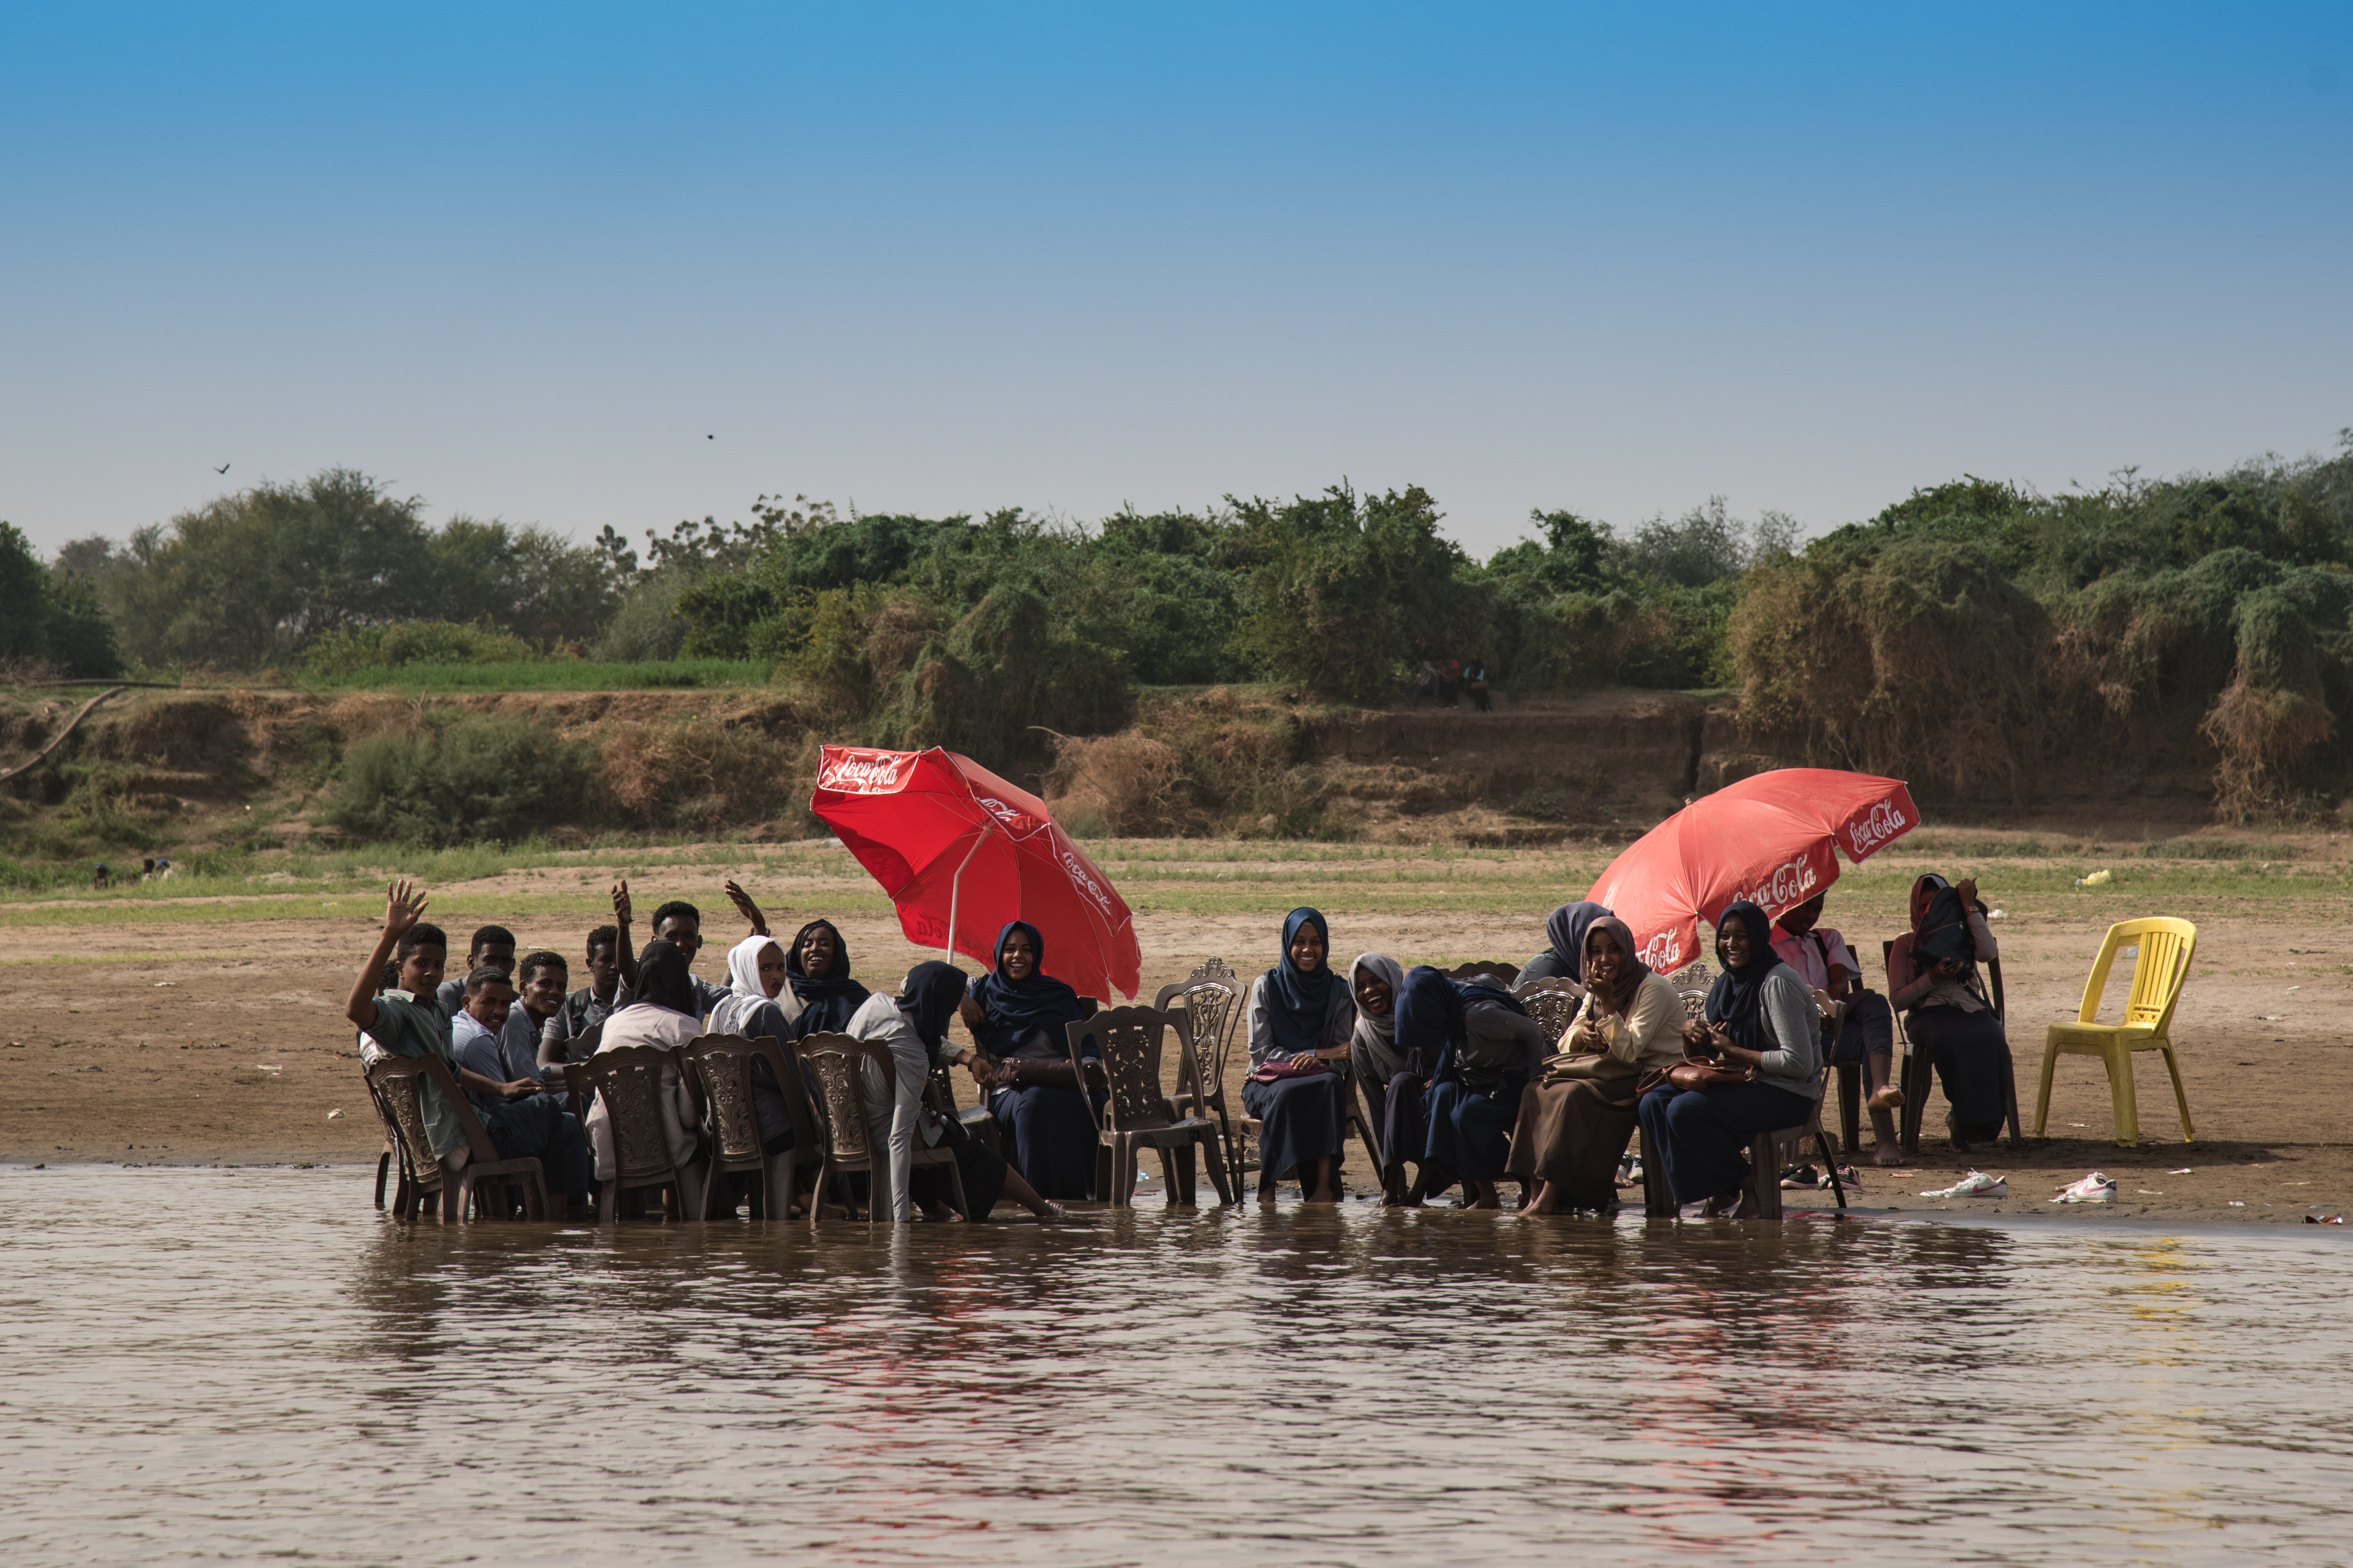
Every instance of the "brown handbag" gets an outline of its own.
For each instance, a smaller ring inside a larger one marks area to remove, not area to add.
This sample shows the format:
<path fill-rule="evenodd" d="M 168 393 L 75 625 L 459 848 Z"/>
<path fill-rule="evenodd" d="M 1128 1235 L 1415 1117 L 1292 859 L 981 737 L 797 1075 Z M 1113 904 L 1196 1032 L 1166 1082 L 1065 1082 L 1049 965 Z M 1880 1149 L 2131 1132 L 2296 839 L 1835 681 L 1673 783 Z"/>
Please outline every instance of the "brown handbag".
<path fill-rule="evenodd" d="M 1664 1084 L 1680 1090 L 1704 1090 L 1751 1081 L 1752 1074 L 1746 1068 L 1732 1068 L 1704 1058 L 1687 1058 L 1668 1068 L 1647 1075 L 1641 1087 L 1642 1093 Z"/>

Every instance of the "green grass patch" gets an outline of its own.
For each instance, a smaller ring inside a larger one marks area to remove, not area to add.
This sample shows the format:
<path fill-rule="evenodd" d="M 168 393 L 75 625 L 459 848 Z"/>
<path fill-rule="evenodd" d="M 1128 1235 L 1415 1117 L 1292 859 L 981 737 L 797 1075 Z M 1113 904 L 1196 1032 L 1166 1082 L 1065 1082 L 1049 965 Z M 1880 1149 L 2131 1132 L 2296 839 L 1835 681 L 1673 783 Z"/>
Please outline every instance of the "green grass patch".
<path fill-rule="evenodd" d="M 323 689 L 385 689 L 409 694 L 505 691 L 666 689 L 764 686 L 769 679 L 772 664 L 759 659 L 689 658 L 660 661 L 615 663 L 558 659 L 480 663 L 408 664 L 362 668 L 314 682 Z"/>

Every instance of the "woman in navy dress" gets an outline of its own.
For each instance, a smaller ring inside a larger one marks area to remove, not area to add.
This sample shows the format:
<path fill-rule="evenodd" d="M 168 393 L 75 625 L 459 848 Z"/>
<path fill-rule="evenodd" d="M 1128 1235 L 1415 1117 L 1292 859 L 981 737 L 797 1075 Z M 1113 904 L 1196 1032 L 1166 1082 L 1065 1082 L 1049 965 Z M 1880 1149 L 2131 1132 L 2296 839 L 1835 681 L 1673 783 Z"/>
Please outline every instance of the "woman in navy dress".
<path fill-rule="evenodd" d="M 1251 1073 L 1241 1089 L 1245 1111 L 1261 1121 L 1260 1198 L 1271 1201 L 1279 1180 L 1295 1173 L 1309 1202 L 1339 1202 L 1345 1125 L 1343 1099 L 1345 1081 L 1337 1066 L 1349 1053 L 1356 1014 L 1348 983 L 1329 965 L 1329 929 L 1320 911 L 1300 907 L 1285 918 L 1279 962 L 1252 983 L 1246 1016 Z"/>
<path fill-rule="evenodd" d="M 1042 934 L 1027 921 L 1015 921 L 1003 927 L 996 943 L 996 969 L 972 984 L 959 1010 L 979 1049 L 969 1068 L 1012 1144 L 1012 1163 L 1038 1194 L 1047 1199 L 1092 1197 L 1099 1140 L 1091 1099 L 1099 1106 L 1103 1097 L 1097 1068 L 1083 1086 L 1070 1058 L 1065 1026 L 1092 1015 L 1096 1007 L 1064 983 L 1043 973 L 1046 951 Z M 1082 1060 L 1100 1057 L 1092 1041 L 1082 1047 Z"/>

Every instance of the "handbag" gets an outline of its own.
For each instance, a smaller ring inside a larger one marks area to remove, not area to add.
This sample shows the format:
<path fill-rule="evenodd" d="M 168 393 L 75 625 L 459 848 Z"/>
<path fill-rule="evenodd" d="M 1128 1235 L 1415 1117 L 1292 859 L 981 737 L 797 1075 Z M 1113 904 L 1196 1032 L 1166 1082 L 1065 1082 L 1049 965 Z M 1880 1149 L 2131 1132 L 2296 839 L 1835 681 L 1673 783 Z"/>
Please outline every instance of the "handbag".
<path fill-rule="evenodd" d="M 1633 1068 L 1605 1052 L 1579 1052 L 1552 1054 L 1541 1059 L 1542 1082 L 1548 1085 L 1572 1081 L 1610 1079 L 1633 1076 Z"/>
<path fill-rule="evenodd" d="M 1645 1076 L 1640 1092 L 1646 1093 L 1662 1084 L 1681 1091 L 1704 1090 L 1752 1081 L 1752 1074 L 1748 1069 L 1728 1068 L 1707 1058 L 1687 1058 L 1663 1069 L 1656 1069 Z"/>

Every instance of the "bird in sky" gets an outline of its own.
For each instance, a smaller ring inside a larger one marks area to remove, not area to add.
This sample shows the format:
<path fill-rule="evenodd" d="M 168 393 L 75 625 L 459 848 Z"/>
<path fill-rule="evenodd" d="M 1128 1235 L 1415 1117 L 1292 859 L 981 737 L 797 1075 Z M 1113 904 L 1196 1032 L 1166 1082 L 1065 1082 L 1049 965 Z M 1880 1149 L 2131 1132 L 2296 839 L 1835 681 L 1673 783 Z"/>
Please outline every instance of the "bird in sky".
<path fill-rule="evenodd" d="M 715 440 L 715 435 L 707 434 L 706 438 L 708 440 Z"/>
<path fill-rule="evenodd" d="M 228 469 L 231 465 L 227 463 L 224 463 L 216 468 L 215 471 L 220 474 L 225 474 Z"/>

